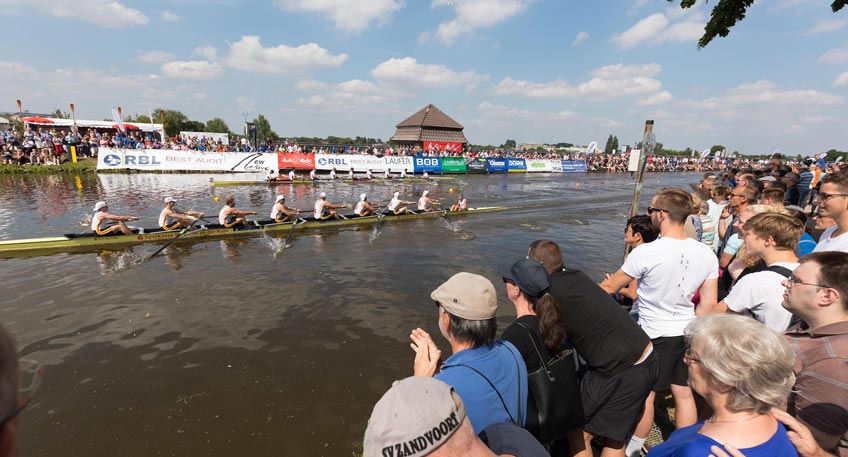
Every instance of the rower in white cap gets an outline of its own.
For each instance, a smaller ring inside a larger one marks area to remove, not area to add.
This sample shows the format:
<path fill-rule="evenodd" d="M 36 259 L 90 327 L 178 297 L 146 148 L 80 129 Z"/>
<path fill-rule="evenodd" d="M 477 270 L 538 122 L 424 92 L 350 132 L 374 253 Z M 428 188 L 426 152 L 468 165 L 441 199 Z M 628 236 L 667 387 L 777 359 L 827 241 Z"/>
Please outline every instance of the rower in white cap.
<path fill-rule="evenodd" d="M 182 211 L 176 207 L 176 199 L 169 197 L 164 198 L 165 206 L 160 213 L 158 224 L 161 228 L 168 231 L 184 228 L 192 224 L 204 216 L 204 212 L 188 211 Z"/>
<path fill-rule="evenodd" d="M 413 202 L 400 200 L 400 193 L 395 191 L 393 198 L 388 205 L 388 209 L 395 215 L 404 214 L 408 213 L 409 209 L 404 205 L 410 205 L 415 203 Z"/>
<path fill-rule="evenodd" d="M 317 220 L 339 219 L 346 218 L 338 213 L 334 210 L 346 207 L 346 205 L 336 205 L 326 201 L 326 192 L 321 192 L 318 199 L 315 204 L 314 209 L 314 218 Z"/>
<path fill-rule="evenodd" d="M 118 231 L 125 235 L 132 235 L 132 230 L 123 222 L 139 220 L 137 216 L 124 216 L 114 215 L 109 213 L 107 203 L 103 201 L 98 201 L 93 208 L 94 214 L 91 221 L 91 230 L 98 235 L 104 235 L 117 234 Z"/>
<path fill-rule="evenodd" d="M 417 209 L 421 211 L 432 211 L 436 209 L 434 205 L 439 204 L 439 200 L 429 199 L 429 190 L 424 190 L 421 197 L 418 199 Z"/>
<path fill-rule="evenodd" d="M 285 206 L 286 200 L 285 195 L 278 195 L 276 198 L 275 203 L 271 211 L 270 216 L 275 222 L 280 223 L 294 221 L 301 211 L 299 208 L 293 208 Z"/>
<path fill-rule="evenodd" d="M 379 203 L 372 203 L 367 201 L 367 194 L 363 192 L 360 196 L 360 200 L 355 207 L 354 212 L 357 216 L 363 217 L 370 216 L 377 212 L 381 206 Z"/>

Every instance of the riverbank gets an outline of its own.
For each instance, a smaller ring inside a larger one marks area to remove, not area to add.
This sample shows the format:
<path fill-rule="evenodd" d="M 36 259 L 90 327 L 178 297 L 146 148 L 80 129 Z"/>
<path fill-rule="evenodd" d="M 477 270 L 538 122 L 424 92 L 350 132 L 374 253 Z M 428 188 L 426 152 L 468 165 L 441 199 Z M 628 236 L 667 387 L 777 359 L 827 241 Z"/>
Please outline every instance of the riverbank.
<path fill-rule="evenodd" d="M 69 162 L 58 165 L 0 165 L 0 174 L 44 174 L 67 173 L 93 173 L 97 172 L 97 160 L 94 158 L 81 159 L 76 163 Z"/>

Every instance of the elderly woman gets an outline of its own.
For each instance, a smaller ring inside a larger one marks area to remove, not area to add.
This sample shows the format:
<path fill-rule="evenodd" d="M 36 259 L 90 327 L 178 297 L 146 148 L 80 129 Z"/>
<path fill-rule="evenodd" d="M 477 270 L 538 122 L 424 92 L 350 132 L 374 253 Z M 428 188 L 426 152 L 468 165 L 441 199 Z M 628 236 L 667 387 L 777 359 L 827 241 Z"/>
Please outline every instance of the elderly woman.
<path fill-rule="evenodd" d="M 689 369 L 689 385 L 705 399 L 714 412 L 711 417 L 694 425 L 676 430 L 666 442 L 651 449 L 648 457 L 681 457 L 710 455 L 710 446 L 732 445 L 748 457 L 771 457 L 796 456 L 797 452 L 788 438 L 785 427 L 769 414 L 770 409 L 785 402 L 795 381 L 793 370 L 795 356 L 787 341 L 780 335 L 752 319 L 744 316 L 720 314 L 702 317 L 693 322 L 687 330 L 688 347 L 683 358 Z"/>

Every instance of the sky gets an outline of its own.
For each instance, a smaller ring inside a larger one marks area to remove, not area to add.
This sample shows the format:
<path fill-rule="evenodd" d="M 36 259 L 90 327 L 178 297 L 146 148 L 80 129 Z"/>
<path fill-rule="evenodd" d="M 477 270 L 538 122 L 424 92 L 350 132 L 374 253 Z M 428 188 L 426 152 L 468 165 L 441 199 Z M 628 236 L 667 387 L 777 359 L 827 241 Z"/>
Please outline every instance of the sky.
<path fill-rule="evenodd" d="M 833 14 L 826 0 L 758 0 L 726 38 L 717 38 L 701 51 L 696 45 L 715 1 L 684 10 L 663 0 L 113 0 L 0 0 L 5 46 L 0 58 L 0 111 L 16 112 L 16 98 L 31 112 L 67 111 L 74 102 L 77 119 L 110 119 L 112 107 L 122 106 L 124 114 L 144 114 L 156 107 L 179 110 L 196 121 L 222 117 L 233 131 L 241 132 L 244 121 L 263 113 L 279 136 L 363 136 L 390 139 L 397 124 L 431 102 L 465 127 L 470 143 L 500 145 L 508 139 L 530 143 L 605 143 L 610 133 L 623 145 L 641 141 L 645 120 L 652 119 L 657 140 L 668 148 L 701 150 L 719 144 L 746 154 L 782 153 L 807 155 L 834 148 L 848 151 L 848 10 Z"/>

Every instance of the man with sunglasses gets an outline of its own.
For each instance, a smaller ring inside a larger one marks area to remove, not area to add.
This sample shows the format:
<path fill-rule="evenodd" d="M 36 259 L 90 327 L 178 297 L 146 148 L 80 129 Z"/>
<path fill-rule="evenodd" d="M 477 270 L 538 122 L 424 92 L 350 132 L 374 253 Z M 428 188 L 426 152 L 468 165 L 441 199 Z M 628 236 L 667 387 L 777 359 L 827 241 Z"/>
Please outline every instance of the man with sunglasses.
<path fill-rule="evenodd" d="M 785 290 L 782 304 L 786 309 L 802 318 L 803 322 L 789 329 L 785 333 L 797 355 L 795 368 L 796 380 L 786 410 L 809 427 L 821 447 L 842 457 L 848 456 L 848 368 L 846 364 L 848 357 L 848 253 L 831 251 L 811 253 L 801 259 L 800 264 L 783 283 Z"/>
<path fill-rule="evenodd" d="M 833 218 L 836 224 L 823 232 L 814 252 L 829 251 L 835 251 L 848 252 L 848 171 L 840 171 L 825 176 L 822 180 L 821 188 L 816 198 L 819 204 L 820 215 Z"/>

